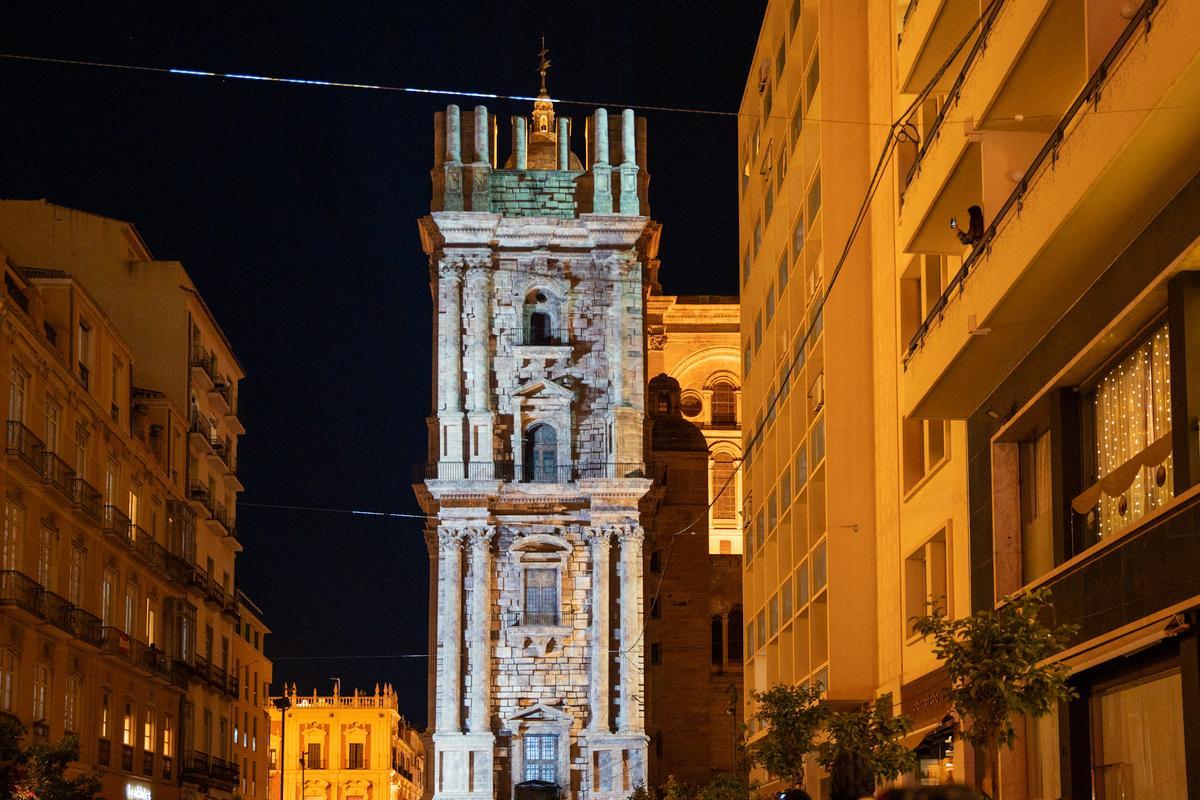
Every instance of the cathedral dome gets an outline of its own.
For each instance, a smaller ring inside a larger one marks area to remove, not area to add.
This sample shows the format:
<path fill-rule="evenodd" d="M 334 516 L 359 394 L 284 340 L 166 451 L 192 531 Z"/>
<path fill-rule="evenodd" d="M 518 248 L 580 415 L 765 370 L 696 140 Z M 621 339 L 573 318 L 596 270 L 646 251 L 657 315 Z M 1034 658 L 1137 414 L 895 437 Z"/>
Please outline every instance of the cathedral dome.
<path fill-rule="evenodd" d="M 694 452 L 707 451 L 708 445 L 702 432 L 697 426 L 683 418 L 680 411 L 680 385 L 676 379 L 664 374 L 660 374 L 649 381 L 647 396 L 648 412 L 651 419 L 651 448 L 657 452 Z"/>
<path fill-rule="evenodd" d="M 528 143 L 527 168 L 531 170 L 558 170 L 557 159 L 557 136 L 553 133 L 543 133 L 539 131 L 530 133 Z M 583 167 L 581 161 L 577 155 L 571 152 L 568 157 L 568 168 L 573 171 L 582 171 Z M 504 165 L 504 169 L 514 169 L 516 165 L 516 154 L 511 154 Z"/>

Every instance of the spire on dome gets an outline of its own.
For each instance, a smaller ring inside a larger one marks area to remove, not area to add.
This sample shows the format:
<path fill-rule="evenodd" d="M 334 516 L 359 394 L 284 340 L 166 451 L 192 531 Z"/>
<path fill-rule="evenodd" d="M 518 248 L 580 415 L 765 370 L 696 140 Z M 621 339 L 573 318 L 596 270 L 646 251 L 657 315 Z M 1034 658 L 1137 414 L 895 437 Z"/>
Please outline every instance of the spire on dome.
<path fill-rule="evenodd" d="M 535 101 L 533 114 L 534 132 L 554 136 L 555 128 L 553 102 L 548 94 L 546 83 L 546 76 L 551 63 L 547 56 L 549 52 L 543 35 L 540 53 L 539 72 L 541 79 L 540 93 Z"/>

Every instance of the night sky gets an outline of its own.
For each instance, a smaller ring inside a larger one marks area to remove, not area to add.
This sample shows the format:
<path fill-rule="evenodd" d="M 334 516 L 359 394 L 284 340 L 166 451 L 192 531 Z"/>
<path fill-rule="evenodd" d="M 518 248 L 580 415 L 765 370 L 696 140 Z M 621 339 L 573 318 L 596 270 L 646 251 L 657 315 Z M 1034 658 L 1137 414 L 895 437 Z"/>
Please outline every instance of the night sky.
<path fill-rule="evenodd" d="M 248 376 L 242 383 L 241 502 L 419 513 L 410 485 L 411 465 L 424 461 L 430 366 L 430 296 L 415 220 L 429 210 L 433 113 L 450 101 L 473 107 L 475 100 L 172 76 L 0 60 L 0 198 L 38 198 L 134 222 L 157 258 L 182 260 L 227 334 Z M 616 110 L 626 103 L 736 111 L 766 2 L 762 0 L 606 2 L 236 3 L 13 2 L 0 7 L 0 51 L 68 59 L 525 95 L 536 94 L 539 34 L 551 49 L 550 93 L 556 97 L 601 102 Z M 240 506 L 237 582 L 265 612 L 276 679 L 327 693 L 338 676 L 346 689 L 391 680 L 400 690 L 402 711 L 417 725 L 425 723 L 425 659 L 392 657 L 426 652 L 427 560 L 420 522 Z M 664 225 L 662 282 L 670 293 L 737 293 L 736 128 L 734 118 L 648 111 L 652 215 Z M 529 112 L 529 104 L 484 101 L 501 116 Z M 579 119 L 591 109 L 561 104 L 558 111 Z M 501 156 L 507 156 L 507 125 L 502 123 Z M 583 154 L 580 123 L 572 149 Z"/>

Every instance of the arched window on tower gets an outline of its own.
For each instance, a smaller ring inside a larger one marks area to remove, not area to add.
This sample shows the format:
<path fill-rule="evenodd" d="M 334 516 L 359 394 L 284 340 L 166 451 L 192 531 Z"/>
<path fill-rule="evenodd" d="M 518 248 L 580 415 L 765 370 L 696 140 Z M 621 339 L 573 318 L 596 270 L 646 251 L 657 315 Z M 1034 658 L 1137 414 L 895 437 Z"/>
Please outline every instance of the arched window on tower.
<path fill-rule="evenodd" d="M 531 482 L 557 482 L 557 436 L 555 430 L 549 425 L 543 423 L 532 426 L 524 435 L 524 480 Z"/>
<path fill-rule="evenodd" d="M 736 519 L 737 496 L 737 490 L 735 478 L 735 466 L 733 456 L 726 452 L 716 452 L 713 456 L 711 475 L 712 514 L 714 520 L 725 521 L 732 521 Z"/>
<path fill-rule="evenodd" d="M 714 384 L 712 390 L 712 426 L 734 427 L 737 423 L 736 399 L 735 388 L 729 381 L 721 380 Z"/>
<path fill-rule="evenodd" d="M 727 658 L 731 665 L 741 665 L 743 658 L 743 617 L 741 607 L 737 606 L 728 615 Z"/>

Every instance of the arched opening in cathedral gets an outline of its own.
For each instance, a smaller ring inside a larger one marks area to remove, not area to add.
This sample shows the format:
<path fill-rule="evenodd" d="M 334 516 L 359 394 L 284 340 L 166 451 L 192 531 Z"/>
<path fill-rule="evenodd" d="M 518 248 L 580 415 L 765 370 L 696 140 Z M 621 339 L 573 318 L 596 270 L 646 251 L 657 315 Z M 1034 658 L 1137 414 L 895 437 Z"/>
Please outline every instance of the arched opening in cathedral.
<path fill-rule="evenodd" d="M 524 466 L 525 480 L 535 482 L 557 482 L 557 433 L 549 424 L 539 423 L 529 428 L 524 435 Z"/>
<path fill-rule="evenodd" d="M 743 659 L 743 616 L 741 607 L 737 606 L 728 614 L 727 657 L 730 664 L 740 664 Z"/>
<path fill-rule="evenodd" d="M 715 666 L 721 666 L 723 659 L 724 648 L 723 633 L 724 624 L 720 615 L 713 615 L 710 619 L 711 653 L 711 663 Z"/>
<path fill-rule="evenodd" d="M 736 426 L 737 418 L 735 386 L 727 380 L 720 380 L 713 384 L 712 391 L 712 425 L 717 426 Z"/>

